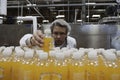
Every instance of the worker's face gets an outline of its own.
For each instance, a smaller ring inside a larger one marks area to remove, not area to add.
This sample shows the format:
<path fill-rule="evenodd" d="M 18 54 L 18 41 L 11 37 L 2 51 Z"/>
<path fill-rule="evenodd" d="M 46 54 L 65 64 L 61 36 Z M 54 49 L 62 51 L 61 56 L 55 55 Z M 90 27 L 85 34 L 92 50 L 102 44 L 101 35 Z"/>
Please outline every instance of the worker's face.
<path fill-rule="evenodd" d="M 66 28 L 61 27 L 57 26 L 55 26 L 53 30 L 53 31 L 52 35 L 55 41 L 55 45 L 58 46 L 62 45 L 64 42 L 67 36 Z"/>

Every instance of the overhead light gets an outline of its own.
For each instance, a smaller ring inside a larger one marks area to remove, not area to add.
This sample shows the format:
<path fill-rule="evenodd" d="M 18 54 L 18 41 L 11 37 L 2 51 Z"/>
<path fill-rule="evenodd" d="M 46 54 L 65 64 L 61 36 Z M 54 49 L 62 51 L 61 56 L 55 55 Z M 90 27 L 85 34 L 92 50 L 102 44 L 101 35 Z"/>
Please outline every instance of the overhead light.
<path fill-rule="evenodd" d="M 2 15 L 1 17 L 0 15 L 0 19 L 3 19 Z"/>
<path fill-rule="evenodd" d="M 45 23 L 49 23 L 49 20 L 44 20 L 41 22 Z"/>
<path fill-rule="evenodd" d="M 89 18 L 91 16 L 87 15 L 86 18 Z"/>
<path fill-rule="evenodd" d="M 78 22 L 82 22 L 82 20 L 80 19 L 78 20 L 76 21 Z"/>
<path fill-rule="evenodd" d="M 81 20 L 77 20 L 77 22 L 81 22 L 83 20 L 79 19 Z"/>
<path fill-rule="evenodd" d="M 66 16 L 64 15 L 57 15 L 56 18 L 64 18 Z"/>
<path fill-rule="evenodd" d="M 99 18 L 100 18 L 100 15 L 92 15 L 92 17 L 96 18 L 94 17 Z"/>
<path fill-rule="evenodd" d="M 23 20 L 17 20 L 18 25 L 19 24 L 23 23 Z"/>

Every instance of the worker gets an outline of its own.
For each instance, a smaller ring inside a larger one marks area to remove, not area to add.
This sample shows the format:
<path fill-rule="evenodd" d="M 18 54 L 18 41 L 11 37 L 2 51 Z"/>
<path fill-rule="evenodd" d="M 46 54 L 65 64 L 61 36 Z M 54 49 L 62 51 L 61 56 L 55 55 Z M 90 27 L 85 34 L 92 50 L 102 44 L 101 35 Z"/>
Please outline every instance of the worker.
<path fill-rule="evenodd" d="M 56 19 L 56 20 L 52 22 L 50 26 L 51 32 L 51 34 L 54 40 L 54 46 L 57 47 L 64 48 L 62 47 L 75 48 L 76 46 L 76 42 L 75 38 L 74 38 L 70 36 L 69 35 L 71 30 L 71 26 L 63 19 Z M 32 34 L 27 34 L 25 35 L 21 38 L 19 44 L 20 42 L 20 46 L 26 46 L 30 47 L 33 46 L 37 46 L 42 47 L 44 43 L 43 39 L 44 37 L 44 33 L 43 35 L 42 30 L 38 30 Z"/>
<path fill-rule="evenodd" d="M 99 24 L 117 24 L 120 20 L 118 16 L 117 15 L 117 10 L 116 6 L 112 5 L 108 5 L 110 6 L 107 6 L 106 11 L 106 17 L 103 18 L 99 20 Z"/>

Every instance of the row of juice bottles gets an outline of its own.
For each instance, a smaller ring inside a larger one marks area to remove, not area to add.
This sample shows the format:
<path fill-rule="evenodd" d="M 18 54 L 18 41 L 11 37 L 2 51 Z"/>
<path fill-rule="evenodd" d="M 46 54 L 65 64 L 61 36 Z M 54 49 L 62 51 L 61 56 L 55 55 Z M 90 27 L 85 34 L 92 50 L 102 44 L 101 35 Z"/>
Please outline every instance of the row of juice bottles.
<path fill-rule="evenodd" d="M 66 47 L 61 49 L 59 48 L 54 48 L 54 49 L 49 51 L 49 53 L 43 51 L 38 49 L 25 47 L 16 46 L 12 46 L 8 47 L 1 46 L 0 49 L 0 80 L 120 80 L 120 51 L 116 51 L 115 49 L 106 49 L 108 50 L 102 49 L 84 48 L 78 48 L 80 49 L 72 48 L 66 48 Z"/>

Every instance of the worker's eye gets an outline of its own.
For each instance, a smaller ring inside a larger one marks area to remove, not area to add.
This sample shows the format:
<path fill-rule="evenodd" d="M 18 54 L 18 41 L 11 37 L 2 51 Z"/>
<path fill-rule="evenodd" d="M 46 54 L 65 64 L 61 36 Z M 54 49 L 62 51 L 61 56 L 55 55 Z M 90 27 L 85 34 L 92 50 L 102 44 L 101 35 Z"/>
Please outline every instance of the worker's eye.
<path fill-rule="evenodd" d="M 62 32 L 53 32 L 54 35 L 66 35 L 66 33 Z"/>

